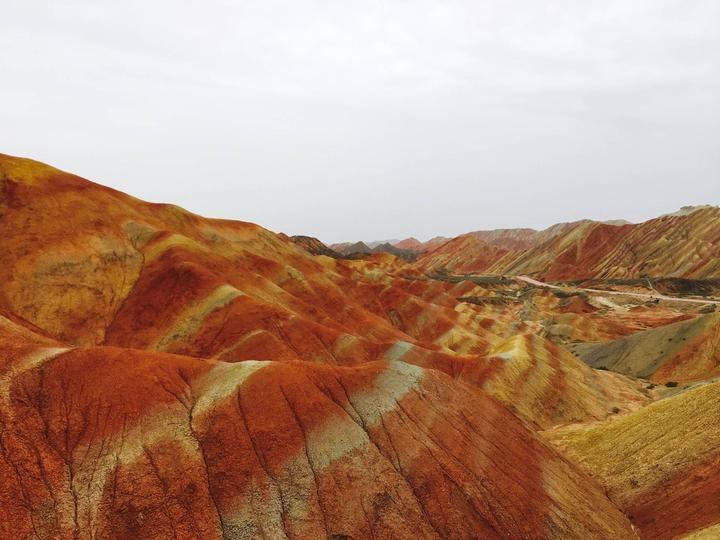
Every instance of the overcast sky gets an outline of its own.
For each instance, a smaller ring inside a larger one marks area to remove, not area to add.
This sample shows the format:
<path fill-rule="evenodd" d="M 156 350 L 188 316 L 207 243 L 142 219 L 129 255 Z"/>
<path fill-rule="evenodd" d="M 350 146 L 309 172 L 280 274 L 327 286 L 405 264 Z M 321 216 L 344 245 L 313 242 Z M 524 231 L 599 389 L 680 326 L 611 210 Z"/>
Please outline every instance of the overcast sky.
<path fill-rule="evenodd" d="M 5 0 L 0 11 L 0 152 L 31 157 L 151 201 L 175 203 L 204 215 L 253 221 L 276 231 L 317 236 L 326 242 L 413 236 L 423 239 L 485 228 L 536 226 L 583 218 L 643 220 L 688 204 L 720 204 L 720 2 L 715 0 L 506 1 L 230 1 L 65 1 Z"/>

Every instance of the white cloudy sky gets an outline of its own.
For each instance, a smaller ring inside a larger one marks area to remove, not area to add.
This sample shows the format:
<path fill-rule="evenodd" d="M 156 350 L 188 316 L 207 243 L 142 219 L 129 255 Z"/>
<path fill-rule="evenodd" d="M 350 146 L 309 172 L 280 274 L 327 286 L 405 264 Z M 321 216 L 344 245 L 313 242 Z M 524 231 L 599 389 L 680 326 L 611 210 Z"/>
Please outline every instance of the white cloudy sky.
<path fill-rule="evenodd" d="M 204 215 L 253 221 L 277 231 L 315 235 L 326 241 L 416 236 L 422 239 L 484 228 L 544 225 L 582 218 L 641 220 L 689 204 L 720 203 L 720 2 L 713 0 L 615 0 L 357 1 L 87 0 L 61 1 L 3 0 L 0 19 L 0 152 L 32 157 L 152 201 L 172 202 Z"/>

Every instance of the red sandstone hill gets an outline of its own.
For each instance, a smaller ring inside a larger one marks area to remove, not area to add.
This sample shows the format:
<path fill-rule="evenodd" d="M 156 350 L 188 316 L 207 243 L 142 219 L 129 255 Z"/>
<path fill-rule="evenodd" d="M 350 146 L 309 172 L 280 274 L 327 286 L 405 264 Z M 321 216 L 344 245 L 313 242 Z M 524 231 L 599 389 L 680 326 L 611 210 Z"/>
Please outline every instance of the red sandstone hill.
<path fill-rule="evenodd" d="M 484 242 L 505 250 L 516 250 L 527 249 L 537 244 L 541 236 L 540 232 L 533 229 L 525 228 L 517 229 L 500 229 L 469 232 L 462 236 L 472 236 Z"/>
<path fill-rule="evenodd" d="M 518 275 L 533 275 L 551 281 L 594 278 L 634 278 L 646 276 L 694 278 L 720 277 L 720 207 L 705 206 L 635 224 L 585 221 L 557 225 L 540 232 L 524 229 L 474 232 L 464 235 L 419 259 L 419 268 L 433 268 L 444 267 L 450 271 L 468 271 Z M 506 256 L 489 255 L 493 248 L 504 251 Z M 473 237 L 478 241 L 471 244 L 459 239 Z"/>
<path fill-rule="evenodd" d="M 446 537 L 633 536 L 628 520 L 585 475 L 541 442 L 529 428 L 479 387 L 494 371 L 494 363 L 457 355 L 437 341 L 442 335 L 463 333 L 449 296 L 432 304 L 422 298 L 426 291 L 402 279 L 389 288 L 376 279 L 392 261 L 345 261 L 314 257 L 288 240 L 252 224 L 201 218 L 176 207 L 150 204 L 35 162 L 4 156 L 0 158 L 1 307 L 0 336 L 1 425 L 0 498 L 4 507 L 1 536 L 80 537 L 348 537 Z M 466 342 L 465 349 L 480 352 L 501 338 L 488 334 Z M 462 382 L 445 374 L 465 363 L 474 363 Z M 601 402 L 581 414 L 607 414 Z"/>
<path fill-rule="evenodd" d="M 508 253 L 508 250 L 496 246 L 483 241 L 472 235 L 465 235 L 452 239 L 433 250 L 429 255 L 420 258 L 416 266 L 424 271 L 449 270 L 459 273 L 471 273 L 476 272 L 480 273 L 491 267 Z"/>
<path fill-rule="evenodd" d="M 654 398 L 643 381 L 587 366 L 564 349 L 563 340 L 607 341 L 698 315 L 691 307 L 635 306 L 633 311 L 591 298 L 565 297 L 509 279 L 481 280 L 427 277 L 425 270 L 385 252 L 349 261 L 311 253 L 324 247 L 310 238 L 291 239 L 250 223 L 203 218 L 174 206 L 148 203 L 34 161 L 0 155 L 0 506 L 0 537 L 99 538 L 636 538 L 630 519 L 620 509 L 625 499 L 610 500 L 592 471 L 566 457 L 535 431 L 575 423 L 599 423 L 644 407 Z M 515 254 L 466 236 L 491 266 Z M 453 265 L 452 246 L 442 253 Z M 656 489 L 643 496 L 663 496 Z"/>
<path fill-rule="evenodd" d="M 392 244 L 396 247 L 400 249 L 420 252 L 424 250 L 424 245 L 420 241 L 413 237 L 411 237 Z"/>

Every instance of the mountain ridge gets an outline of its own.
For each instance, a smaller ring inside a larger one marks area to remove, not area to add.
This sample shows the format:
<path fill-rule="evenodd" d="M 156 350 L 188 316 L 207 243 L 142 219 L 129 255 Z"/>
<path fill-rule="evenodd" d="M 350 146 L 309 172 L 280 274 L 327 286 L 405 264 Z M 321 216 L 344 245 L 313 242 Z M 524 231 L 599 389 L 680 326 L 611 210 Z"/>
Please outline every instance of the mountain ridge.
<path fill-rule="evenodd" d="M 701 279 L 720 276 L 720 236 L 712 233 L 720 226 L 720 207 L 709 205 L 685 206 L 678 211 L 633 224 L 624 220 L 595 221 L 587 219 L 571 222 L 560 222 L 542 230 L 527 228 L 480 230 L 461 234 L 453 238 L 438 237 L 425 243 L 412 238 L 396 242 L 417 255 L 419 268 L 430 269 L 443 268 L 450 271 L 516 275 L 527 274 L 550 280 L 589 279 L 593 278 L 668 277 Z M 653 261 L 652 252 L 661 248 L 643 247 L 649 237 L 659 244 L 670 242 L 672 247 L 662 246 L 666 260 Z M 361 252 L 361 242 L 353 246 L 338 244 L 344 250 Z M 366 251 L 394 252 L 384 243 Z M 671 252 L 684 254 L 685 260 L 675 261 L 669 256 Z M 469 242 L 462 238 L 474 237 L 479 242 Z M 641 259 L 632 254 L 644 249 Z M 647 265 L 657 265 L 648 272 Z M 672 232 L 675 236 L 666 237 L 665 233 Z M 692 239 L 690 246 L 686 241 Z"/>
<path fill-rule="evenodd" d="M 150 203 L 36 162 L 0 155 L 0 502 L 6 514 L 0 524 L 2 537 L 253 537 L 534 538 L 637 538 L 636 522 L 646 529 L 664 494 L 655 484 L 642 493 L 644 513 L 637 518 L 626 508 L 635 491 L 583 464 L 584 443 L 549 438 L 544 433 L 579 424 L 608 426 L 641 412 L 663 396 L 645 380 L 591 367 L 569 352 L 572 342 L 613 342 L 681 321 L 699 321 L 701 304 L 647 302 L 567 289 L 549 290 L 511 277 L 444 273 L 448 265 L 471 267 L 484 252 L 489 266 L 520 260 L 516 253 L 468 236 L 447 240 L 436 251 L 448 261 L 433 267 L 430 253 L 413 262 L 382 251 L 338 258 L 318 239 L 277 234 L 251 222 L 207 219 L 172 205 Z M 595 225 L 555 226 L 548 247 L 582 241 Z M 715 325 L 697 324 L 698 343 L 713 343 Z M 713 512 L 684 528 L 674 521 L 677 531 L 712 525 Z M 692 478 L 683 489 L 712 491 L 703 478 Z M 667 410 L 678 424 L 686 406 Z M 682 216 L 663 223 L 672 227 L 684 223 Z M 472 255 L 461 261 L 456 243 Z"/>

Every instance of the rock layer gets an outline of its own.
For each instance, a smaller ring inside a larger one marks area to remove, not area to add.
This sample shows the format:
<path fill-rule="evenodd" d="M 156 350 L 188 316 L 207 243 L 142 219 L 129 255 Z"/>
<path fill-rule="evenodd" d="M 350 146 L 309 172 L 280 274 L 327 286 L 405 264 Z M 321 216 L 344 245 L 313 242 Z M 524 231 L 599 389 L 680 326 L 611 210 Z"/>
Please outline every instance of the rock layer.
<path fill-rule="evenodd" d="M 702 386 L 658 402 L 611 422 L 595 426 L 563 428 L 548 433 L 548 438 L 564 450 L 586 470 L 606 485 L 610 497 L 625 509 L 643 538 L 670 539 L 712 526 L 720 521 L 720 508 L 714 503 L 720 499 L 720 478 L 717 473 L 720 457 L 720 384 L 716 383 Z"/>
<path fill-rule="evenodd" d="M 701 325 L 694 306 L 617 305 L 600 296 L 552 293 L 506 276 L 471 277 L 439 271 L 449 265 L 473 264 L 481 254 L 490 265 L 520 260 L 518 241 L 540 246 L 563 234 L 579 240 L 593 226 L 564 225 L 532 235 L 498 234 L 491 246 L 474 236 L 448 242 L 435 250 L 446 264 L 413 264 L 386 252 L 364 254 L 356 260 L 333 257 L 318 240 L 278 235 L 251 223 L 204 218 L 170 205 L 151 204 L 36 162 L 0 155 L 0 506 L 0 537 L 79 538 L 633 538 L 637 536 L 623 507 L 646 531 L 655 531 L 648 520 L 662 505 L 650 475 L 639 499 L 620 482 L 609 500 L 592 467 L 572 463 L 535 431 L 576 423 L 611 426 L 648 409 L 654 396 L 641 381 L 588 367 L 565 349 L 579 340 L 609 343 L 626 336 L 643 340 L 647 329 L 682 320 Z M 714 513 L 673 530 L 689 532 L 713 526 Z M 581 461 L 580 444 L 558 444 Z M 456 245 L 468 245 L 469 259 L 455 258 Z M 601 260 L 599 251 L 576 260 Z M 696 218 L 697 212 L 669 219 Z"/>
<path fill-rule="evenodd" d="M 534 232 L 525 229 L 485 231 L 460 236 L 420 258 L 417 265 L 421 268 L 443 268 L 453 272 L 486 272 L 499 274 L 532 275 L 546 281 L 598 278 L 674 277 L 699 279 L 717 277 L 720 273 L 720 207 L 704 206 L 682 214 L 664 216 L 637 224 L 615 224 L 587 221 L 556 225 L 544 231 Z"/>

